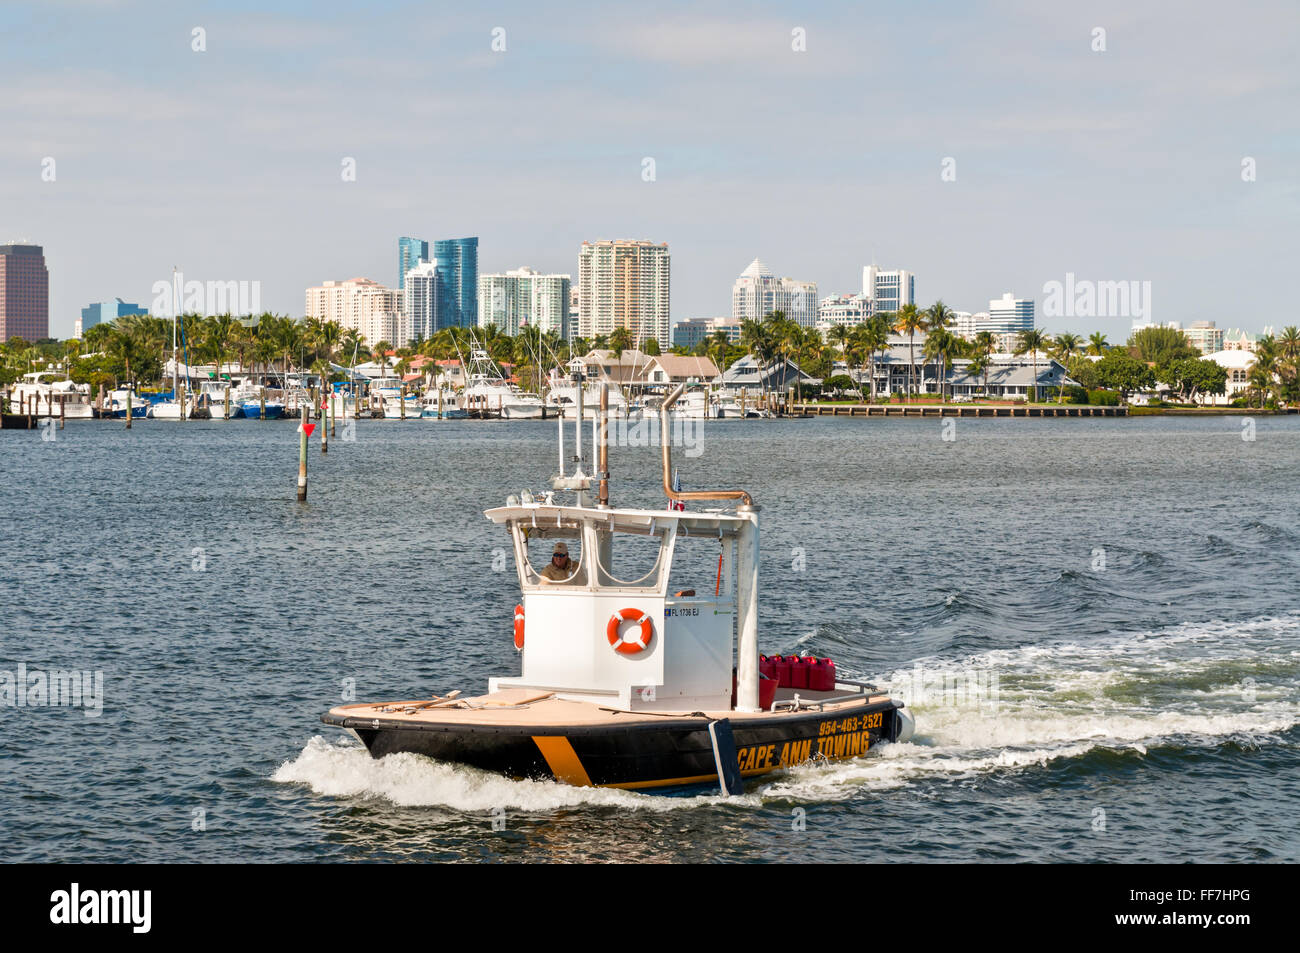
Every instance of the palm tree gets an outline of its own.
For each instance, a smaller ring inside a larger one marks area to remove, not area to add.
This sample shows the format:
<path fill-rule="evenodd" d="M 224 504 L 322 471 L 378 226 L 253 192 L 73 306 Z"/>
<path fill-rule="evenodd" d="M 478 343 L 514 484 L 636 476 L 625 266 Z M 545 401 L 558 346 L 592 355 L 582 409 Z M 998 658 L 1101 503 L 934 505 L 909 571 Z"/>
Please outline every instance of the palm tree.
<path fill-rule="evenodd" d="M 386 376 L 388 355 L 391 346 L 387 340 L 381 340 L 375 344 L 373 351 L 373 357 L 379 360 L 381 368 L 380 377 Z"/>
<path fill-rule="evenodd" d="M 144 356 L 152 350 L 152 342 L 149 338 L 144 323 L 133 319 L 139 316 L 124 316 L 111 324 L 112 331 L 106 340 L 107 350 L 114 359 L 121 361 L 124 367 L 126 380 L 133 389 L 136 382 L 136 370 Z"/>
<path fill-rule="evenodd" d="M 991 362 L 991 356 L 997 349 L 997 340 L 994 334 L 988 331 L 981 331 L 976 334 L 971 346 L 971 352 L 974 359 L 970 367 L 970 372 L 983 377 L 983 391 L 986 399 L 988 395 L 988 373 Z"/>
<path fill-rule="evenodd" d="M 941 300 L 937 300 L 926 312 L 929 326 L 932 332 L 943 331 L 944 335 L 940 339 L 945 346 L 938 348 L 936 352 L 941 364 L 939 385 L 940 395 L 942 401 L 944 389 L 943 379 L 946 368 L 951 366 L 951 358 L 953 349 L 958 347 L 960 339 L 948 332 L 948 327 L 956 318 L 956 313 Z"/>
<path fill-rule="evenodd" d="M 703 356 L 709 357 L 721 373 L 726 370 L 726 360 L 730 347 L 730 342 L 726 331 L 715 331 L 703 340 Z"/>
<path fill-rule="evenodd" d="M 1071 333 L 1064 333 L 1056 336 L 1054 352 L 1063 367 L 1067 368 L 1071 358 L 1080 352 L 1083 343 L 1081 336 Z M 1064 388 L 1064 381 L 1058 389 L 1058 404 L 1063 402 Z"/>
<path fill-rule="evenodd" d="M 1087 351 L 1088 354 L 1094 356 L 1102 356 L 1109 347 L 1106 335 L 1101 332 L 1093 332 L 1090 336 Z"/>
<path fill-rule="evenodd" d="M 848 361 L 847 353 L 848 343 L 853 331 L 846 325 L 840 324 L 836 324 L 829 329 L 826 336 L 828 341 L 836 346 L 847 365 Z"/>
<path fill-rule="evenodd" d="M 874 374 L 875 355 L 878 351 L 883 355 L 888 351 L 891 323 L 887 315 L 880 314 L 871 316 L 858 330 L 860 346 L 866 351 L 872 401 L 877 398 L 876 380 Z"/>
<path fill-rule="evenodd" d="M 777 347 L 771 327 L 763 322 L 747 319 L 742 322 L 741 331 L 741 344 L 754 359 L 758 366 L 760 384 L 765 396 L 767 391 L 767 369 L 777 352 Z"/>
<path fill-rule="evenodd" d="M 901 334 L 908 334 L 909 340 L 908 402 L 911 403 L 911 394 L 915 391 L 914 379 L 915 369 L 914 338 L 917 332 L 926 332 L 929 326 L 926 314 L 918 309 L 914 303 L 905 304 L 897 313 L 894 330 Z"/>
<path fill-rule="evenodd" d="M 221 364 L 229 360 L 236 348 L 243 326 L 239 321 L 229 314 L 212 317 L 206 327 L 204 350 L 217 361 L 215 372 L 218 379 L 221 375 Z"/>
<path fill-rule="evenodd" d="M 937 380 L 939 387 L 940 400 L 943 401 L 945 394 L 945 380 L 948 369 L 952 366 L 951 355 L 959 346 L 960 340 L 943 326 L 931 327 L 923 346 L 923 357 L 938 364 Z"/>
<path fill-rule="evenodd" d="M 1276 381 L 1275 376 L 1279 370 L 1279 350 L 1277 341 L 1272 335 L 1260 337 L 1256 345 L 1255 359 L 1248 377 L 1252 392 L 1258 397 L 1261 409 L 1268 397 L 1276 397 Z"/>
<path fill-rule="evenodd" d="M 1289 360 L 1295 361 L 1300 355 L 1300 330 L 1295 326 L 1287 326 L 1276 340 L 1276 345 L 1280 355 Z"/>
<path fill-rule="evenodd" d="M 624 327 L 619 327 L 614 329 L 608 337 L 608 347 L 614 360 L 621 360 L 622 351 L 631 349 L 632 345 L 632 340 L 630 332 Z"/>
<path fill-rule="evenodd" d="M 339 347 L 343 355 L 351 362 L 353 355 L 359 353 L 364 336 L 356 328 L 347 328 L 342 331 L 340 338 Z M 426 356 L 432 356 L 425 350 Z M 431 338 L 426 346 L 433 341 Z"/>
<path fill-rule="evenodd" d="M 1033 402 L 1037 402 L 1038 398 L 1038 352 L 1047 348 L 1050 339 L 1042 330 L 1032 329 L 1020 332 L 1017 343 L 1017 349 L 1014 353 L 1019 356 L 1025 353 L 1031 353 L 1033 364 Z"/>

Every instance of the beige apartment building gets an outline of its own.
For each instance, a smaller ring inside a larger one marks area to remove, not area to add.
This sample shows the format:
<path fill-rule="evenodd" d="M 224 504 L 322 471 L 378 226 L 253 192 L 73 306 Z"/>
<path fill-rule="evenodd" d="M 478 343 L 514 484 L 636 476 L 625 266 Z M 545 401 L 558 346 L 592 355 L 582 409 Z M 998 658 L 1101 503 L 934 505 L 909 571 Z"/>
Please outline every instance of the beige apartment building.
<path fill-rule="evenodd" d="M 627 240 L 609 241 L 583 242 L 580 250 L 578 291 L 579 307 L 578 335 L 585 338 L 610 334 L 617 328 L 625 328 L 630 334 L 635 347 L 654 336 L 663 350 L 670 346 L 670 257 L 667 244 Z"/>
<path fill-rule="evenodd" d="M 361 333 L 370 345 L 386 340 L 395 347 L 407 345 L 410 336 L 404 313 L 401 291 L 388 288 L 370 279 L 361 277 L 340 281 L 324 281 L 322 285 L 306 289 L 305 316 L 335 321 L 345 329 L 354 329 Z"/>

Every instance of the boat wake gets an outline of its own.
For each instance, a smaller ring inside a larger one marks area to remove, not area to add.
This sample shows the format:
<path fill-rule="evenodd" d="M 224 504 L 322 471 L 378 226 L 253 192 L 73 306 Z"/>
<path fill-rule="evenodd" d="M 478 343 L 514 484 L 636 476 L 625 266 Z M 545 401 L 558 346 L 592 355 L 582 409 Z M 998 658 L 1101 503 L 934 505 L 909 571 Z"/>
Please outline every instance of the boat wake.
<path fill-rule="evenodd" d="M 527 812 L 543 812 L 576 807 L 610 807 L 666 811 L 712 803 L 759 804 L 758 797 L 727 798 L 717 795 L 686 798 L 649 795 L 609 788 L 580 788 L 552 781 L 512 780 L 501 775 L 463 765 L 438 762 L 420 755 L 401 753 L 374 760 L 362 745 L 352 740 L 329 741 L 315 735 L 294 760 L 284 763 L 271 776 L 271 781 L 306 784 L 318 795 L 342 798 L 380 798 L 402 807 L 442 807 L 464 812 L 479 812 L 503 809 Z"/>
<path fill-rule="evenodd" d="M 495 774 L 403 753 L 376 760 L 351 739 L 332 742 L 318 736 L 272 774 L 273 781 L 306 784 L 318 795 L 345 798 L 381 798 L 399 806 L 438 806 L 472 813 L 500 808 L 540 812 L 573 807 L 614 807 L 663 812 L 719 804 L 754 809 L 774 801 L 815 802 L 841 800 L 910 785 L 954 783 L 1101 756 L 1140 759 L 1159 749 L 1207 749 L 1231 743 L 1251 748 L 1280 742 L 1280 736 L 1300 724 L 1300 616 L 1296 615 L 1243 622 L 1185 625 L 1158 631 L 1121 633 L 1091 641 L 1033 645 L 957 658 L 933 657 L 874 680 L 908 705 L 918 724 L 912 743 L 883 746 L 862 759 L 797 767 L 750 785 L 748 794 L 738 798 L 661 796 L 609 789 L 579 788 L 548 781 L 513 781 Z"/>
<path fill-rule="evenodd" d="M 874 680 L 891 694 L 904 700 L 918 723 L 913 743 L 882 747 L 870 757 L 838 765 L 800 767 L 762 789 L 764 797 L 823 800 L 851 797 L 862 791 L 881 791 L 920 781 L 962 781 L 988 774 L 1099 755 L 1143 757 L 1158 749 L 1205 749 L 1228 743 L 1256 747 L 1282 740 L 1279 736 L 1300 724 L 1300 705 L 1294 701 L 1300 681 L 1300 619 L 1300 615 L 1232 623 L 1185 625 L 1154 632 L 1125 633 L 1095 641 L 1028 646 L 953 659 L 931 658 Z"/>

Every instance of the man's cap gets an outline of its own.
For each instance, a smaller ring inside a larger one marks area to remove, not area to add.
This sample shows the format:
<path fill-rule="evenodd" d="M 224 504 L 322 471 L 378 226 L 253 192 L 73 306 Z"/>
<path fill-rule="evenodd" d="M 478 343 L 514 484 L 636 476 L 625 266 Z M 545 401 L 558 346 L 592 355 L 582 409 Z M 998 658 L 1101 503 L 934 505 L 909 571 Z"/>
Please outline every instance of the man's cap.
<path fill-rule="evenodd" d="M 553 550 L 553 555 L 568 555 L 568 550 L 567 546 L 564 542 L 560 541 L 555 543 Z"/>

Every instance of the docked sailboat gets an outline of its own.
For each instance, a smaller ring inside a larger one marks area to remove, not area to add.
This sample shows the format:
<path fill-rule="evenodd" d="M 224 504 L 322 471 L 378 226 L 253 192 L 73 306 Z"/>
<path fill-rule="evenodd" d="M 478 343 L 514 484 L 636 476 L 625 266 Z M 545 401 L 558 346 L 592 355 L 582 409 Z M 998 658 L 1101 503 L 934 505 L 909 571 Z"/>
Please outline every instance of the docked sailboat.
<path fill-rule="evenodd" d="M 567 419 L 574 419 L 581 413 L 583 419 L 594 420 L 599 412 L 599 394 L 602 386 L 608 386 L 608 399 L 609 413 L 613 419 L 631 420 L 636 421 L 642 418 L 642 409 L 631 405 L 622 391 L 617 385 L 590 382 L 583 386 L 572 380 L 554 382 L 548 393 L 548 398 L 556 405 L 558 412 Z"/>
<path fill-rule="evenodd" d="M 179 382 L 180 378 L 179 370 L 180 366 L 179 354 L 177 344 L 179 308 L 178 273 L 174 266 L 172 281 L 172 314 L 173 322 L 172 361 L 172 393 L 159 400 L 152 402 L 147 411 L 147 417 L 154 419 L 163 419 L 184 420 L 187 415 L 186 403 L 180 392 Z M 187 362 L 186 371 L 187 380 L 189 371 Z"/>
<path fill-rule="evenodd" d="M 807 762 L 858 757 L 880 744 L 910 739 L 914 724 L 902 704 L 867 683 L 839 678 L 830 660 L 784 660 L 785 678 L 764 677 L 773 666 L 759 651 L 759 507 L 746 490 L 677 491 L 670 481 L 670 410 L 683 390 L 679 386 L 659 408 L 665 508 L 622 508 L 611 505 L 607 433 L 609 418 L 608 388 L 601 401 L 594 473 L 582 473 L 582 423 L 575 424 L 578 471 L 565 474 L 564 423 L 560 422 L 560 471 L 542 499 L 523 492 L 484 514 L 510 537 L 522 599 L 514 615 L 514 645 L 521 655 L 519 675 L 490 677 L 486 694 L 451 692 L 429 698 L 338 706 L 322 716 L 323 722 L 350 730 L 376 758 L 404 751 L 524 778 L 551 779 L 572 784 L 651 790 L 718 786 L 727 794 L 739 793 L 746 780 Z M 717 567 L 716 579 L 683 577 L 674 561 L 695 547 L 703 557 L 676 564 Z M 692 500 L 733 507 L 690 512 L 679 508 Z M 573 502 L 559 502 L 558 494 L 573 494 Z"/>
<path fill-rule="evenodd" d="M 505 378 L 485 348 L 472 339 L 469 361 L 466 365 L 466 384 L 461 394 L 461 405 L 472 417 L 499 417 L 503 419 L 535 419 L 554 414 L 555 408 L 547 404 L 537 395 L 525 392 Z"/>

